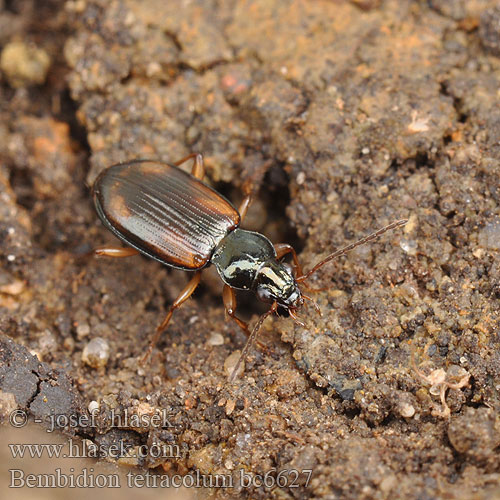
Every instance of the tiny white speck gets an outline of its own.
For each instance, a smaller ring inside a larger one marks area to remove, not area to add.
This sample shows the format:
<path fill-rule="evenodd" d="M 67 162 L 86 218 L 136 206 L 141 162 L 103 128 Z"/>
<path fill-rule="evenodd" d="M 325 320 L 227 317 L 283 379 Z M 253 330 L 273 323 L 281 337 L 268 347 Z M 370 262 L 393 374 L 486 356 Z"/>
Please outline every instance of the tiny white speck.
<path fill-rule="evenodd" d="M 152 61 L 147 65 L 146 70 L 146 75 L 150 77 L 160 73 L 161 71 L 161 66 L 158 62 L 154 61 Z"/>
<path fill-rule="evenodd" d="M 198 320 L 198 316 L 196 315 L 192 317 L 191 317 L 189 321 L 189 324 L 193 324 Z"/>
<path fill-rule="evenodd" d="M 304 183 L 306 176 L 304 172 L 299 172 L 299 173 L 296 178 L 296 181 L 298 185 L 302 185 Z"/>
<path fill-rule="evenodd" d="M 463 355 L 460 359 L 460 363 L 464 364 L 465 362 L 466 364 L 467 360 Z"/>
<path fill-rule="evenodd" d="M 287 70 L 286 66 L 282 66 L 280 69 L 280 72 L 284 75 L 288 73 L 288 68 Z"/>
<path fill-rule="evenodd" d="M 15 232 L 15 228 L 13 227 L 9 227 L 8 229 L 8 233 L 9 235 L 13 235 Z"/>
<path fill-rule="evenodd" d="M 363 155 L 368 155 L 370 153 L 370 149 L 368 147 L 364 147 L 361 152 L 362 152 Z"/>
<path fill-rule="evenodd" d="M 11 262 L 15 261 L 16 257 L 16 256 L 11 254 L 7 256 L 7 260 L 10 262 Z"/>

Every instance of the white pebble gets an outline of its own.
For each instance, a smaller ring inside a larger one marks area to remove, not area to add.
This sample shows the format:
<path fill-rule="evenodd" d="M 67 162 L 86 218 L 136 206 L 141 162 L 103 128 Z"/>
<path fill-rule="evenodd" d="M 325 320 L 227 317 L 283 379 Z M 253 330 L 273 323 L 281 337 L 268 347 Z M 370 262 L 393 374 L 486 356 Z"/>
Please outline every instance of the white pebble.
<path fill-rule="evenodd" d="M 104 339 L 100 337 L 96 337 L 89 342 L 85 347 L 82 353 L 82 361 L 93 368 L 97 368 L 104 367 L 109 359 L 110 349 L 108 342 Z"/>
<path fill-rule="evenodd" d="M 99 403 L 96 401 L 94 400 L 90 402 L 89 401 L 88 408 L 89 413 L 93 414 L 99 410 Z"/>
<path fill-rule="evenodd" d="M 207 342 L 209 345 L 214 346 L 223 345 L 224 343 L 224 338 L 222 334 L 218 333 L 212 333 Z"/>
<path fill-rule="evenodd" d="M 415 412 L 415 408 L 411 404 L 407 403 L 403 403 L 399 405 L 399 411 L 402 417 L 406 418 L 410 418 L 414 416 Z"/>

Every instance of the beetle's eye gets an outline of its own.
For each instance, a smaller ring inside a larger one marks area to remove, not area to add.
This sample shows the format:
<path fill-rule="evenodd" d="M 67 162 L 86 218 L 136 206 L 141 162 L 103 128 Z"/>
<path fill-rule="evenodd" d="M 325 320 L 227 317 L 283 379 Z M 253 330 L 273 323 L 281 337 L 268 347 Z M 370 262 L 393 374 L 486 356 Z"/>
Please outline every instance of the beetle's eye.
<path fill-rule="evenodd" d="M 270 302 L 274 301 L 269 290 L 265 288 L 261 287 L 257 288 L 256 294 L 259 299 L 260 300 L 264 302 Z"/>

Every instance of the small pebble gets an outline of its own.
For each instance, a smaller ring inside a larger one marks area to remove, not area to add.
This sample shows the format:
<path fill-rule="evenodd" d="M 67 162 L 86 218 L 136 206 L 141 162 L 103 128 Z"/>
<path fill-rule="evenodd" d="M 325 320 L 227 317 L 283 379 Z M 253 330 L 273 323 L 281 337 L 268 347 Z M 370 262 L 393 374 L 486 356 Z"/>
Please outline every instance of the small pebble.
<path fill-rule="evenodd" d="M 496 412 L 492 409 L 484 407 L 478 408 L 474 408 L 466 407 L 463 412 L 451 420 L 448 427 L 448 438 L 453 448 L 469 460 L 479 462 L 483 462 L 497 457 L 498 450 L 495 449 L 500 445 L 500 431 L 498 427 Z"/>
<path fill-rule="evenodd" d="M 405 418 L 409 418 L 413 417 L 415 413 L 415 409 L 414 406 L 408 403 L 401 403 L 399 406 L 399 412 L 401 416 Z"/>
<path fill-rule="evenodd" d="M 110 350 L 108 343 L 104 338 L 96 337 L 89 342 L 85 347 L 82 353 L 82 361 L 86 364 L 94 368 L 100 368 L 105 366 L 109 358 Z"/>
<path fill-rule="evenodd" d="M 224 338 L 222 334 L 218 333 L 212 333 L 208 340 L 208 344 L 212 346 L 216 346 L 223 345 L 224 343 Z"/>
<path fill-rule="evenodd" d="M 88 412 L 92 414 L 98 411 L 99 409 L 99 404 L 97 401 L 93 400 L 94 401 L 89 402 L 88 407 Z"/>
<path fill-rule="evenodd" d="M 43 84 L 45 82 L 50 64 L 50 58 L 44 50 L 25 43 L 20 41 L 16 41 L 6 44 L 0 56 L 0 67 L 4 74 L 10 86 L 14 88 Z"/>
<path fill-rule="evenodd" d="M 90 331 L 90 327 L 88 323 L 80 323 L 76 328 L 76 333 L 78 338 L 81 339 L 89 335 Z"/>
<path fill-rule="evenodd" d="M 400 242 L 400 246 L 404 252 L 405 252 L 410 255 L 416 255 L 417 251 L 417 244 L 415 240 L 410 240 L 402 238 Z"/>
<path fill-rule="evenodd" d="M 234 410 L 236 405 L 236 401 L 232 399 L 231 399 L 227 401 L 225 407 L 226 415 L 228 415 L 228 416 L 232 414 Z"/>
<path fill-rule="evenodd" d="M 63 346 L 67 351 L 71 352 L 73 351 L 75 346 L 75 342 L 73 338 L 71 337 L 66 337 L 63 342 Z"/>
<path fill-rule="evenodd" d="M 50 330 L 46 329 L 40 336 L 38 340 L 39 347 L 39 351 L 42 356 L 44 356 L 52 352 L 55 352 L 57 348 L 57 341 L 55 336 Z"/>
<path fill-rule="evenodd" d="M 495 219 L 484 226 L 478 235 L 478 244 L 484 248 L 488 248 L 496 250 L 500 249 L 500 219 Z"/>

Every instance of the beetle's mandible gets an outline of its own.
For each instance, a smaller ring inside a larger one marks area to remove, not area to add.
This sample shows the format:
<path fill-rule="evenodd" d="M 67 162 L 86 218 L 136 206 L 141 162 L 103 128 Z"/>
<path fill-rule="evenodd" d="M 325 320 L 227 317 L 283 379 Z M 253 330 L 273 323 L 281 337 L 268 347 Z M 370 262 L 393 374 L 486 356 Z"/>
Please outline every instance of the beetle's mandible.
<path fill-rule="evenodd" d="M 152 160 L 137 160 L 112 166 L 104 170 L 95 180 L 92 190 L 96 210 L 103 224 L 127 246 L 98 248 L 94 251 L 97 256 L 126 257 L 142 253 L 168 266 L 193 272 L 192 278 L 173 303 L 152 339 L 143 361 L 148 358 L 161 334 L 166 328 L 175 310 L 190 297 L 200 282 L 202 269 L 211 264 L 215 266 L 224 284 L 223 301 L 228 314 L 248 336 L 248 341 L 231 378 L 236 374 L 239 364 L 246 354 L 264 319 L 280 307 L 288 311 L 293 320 L 299 322 L 295 312 L 308 300 L 317 307 L 315 303 L 301 288 L 308 288 L 305 281 L 322 266 L 359 245 L 371 241 L 390 229 L 403 225 L 407 220 L 399 220 L 331 254 L 304 274 L 293 247 L 287 244 L 272 244 L 264 235 L 239 228 L 250 203 L 251 195 L 247 194 L 238 210 L 225 198 L 203 182 L 204 168 L 202 154 L 191 154 L 172 165 Z M 250 290 L 261 300 L 271 304 L 269 311 L 262 316 L 251 333 L 246 323 L 236 316 L 236 300 L 235 289 Z M 194 159 L 191 175 L 177 167 L 189 159 Z M 289 252 L 292 256 L 294 268 L 280 261 Z"/>

